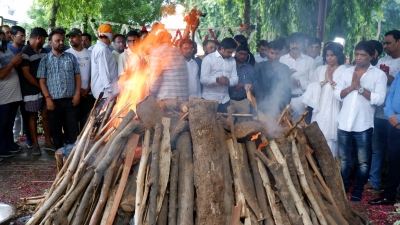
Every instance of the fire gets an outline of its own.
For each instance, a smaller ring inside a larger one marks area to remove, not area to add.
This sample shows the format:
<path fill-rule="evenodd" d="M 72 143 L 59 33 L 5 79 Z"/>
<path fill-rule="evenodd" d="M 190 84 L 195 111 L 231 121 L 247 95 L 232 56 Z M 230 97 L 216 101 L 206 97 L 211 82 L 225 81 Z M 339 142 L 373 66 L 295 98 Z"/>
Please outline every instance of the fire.
<path fill-rule="evenodd" d="M 252 136 L 251 141 L 257 140 L 259 136 L 260 134 L 261 136 L 261 132 L 258 133 L 253 135 Z"/>

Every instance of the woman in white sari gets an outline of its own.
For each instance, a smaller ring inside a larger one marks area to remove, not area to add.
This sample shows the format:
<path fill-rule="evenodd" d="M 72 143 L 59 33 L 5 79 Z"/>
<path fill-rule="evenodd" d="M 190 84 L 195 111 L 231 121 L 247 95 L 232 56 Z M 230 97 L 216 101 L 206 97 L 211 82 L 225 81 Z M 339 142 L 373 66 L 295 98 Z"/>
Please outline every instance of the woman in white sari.
<path fill-rule="evenodd" d="M 310 83 L 302 97 L 302 101 L 306 104 L 314 108 L 311 122 L 316 121 L 323 133 L 334 157 L 338 157 L 338 151 L 337 134 L 338 124 L 337 120 L 340 109 L 340 102 L 334 98 L 333 94 L 336 83 L 340 78 L 344 69 L 347 68 L 343 65 L 344 63 L 345 57 L 343 53 L 343 46 L 337 43 L 331 43 L 323 49 L 323 53 L 324 65 L 318 67 L 310 78 Z"/>

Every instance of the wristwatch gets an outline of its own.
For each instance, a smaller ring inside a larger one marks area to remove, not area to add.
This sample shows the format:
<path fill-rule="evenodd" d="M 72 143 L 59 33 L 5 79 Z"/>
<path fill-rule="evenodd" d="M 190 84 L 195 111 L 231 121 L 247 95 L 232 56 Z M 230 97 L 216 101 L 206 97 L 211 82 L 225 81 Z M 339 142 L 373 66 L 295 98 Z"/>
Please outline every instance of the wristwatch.
<path fill-rule="evenodd" d="M 364 90 L 365 89 L 361 87 L 358 91 L 359 94 L 363 94 Z"/>

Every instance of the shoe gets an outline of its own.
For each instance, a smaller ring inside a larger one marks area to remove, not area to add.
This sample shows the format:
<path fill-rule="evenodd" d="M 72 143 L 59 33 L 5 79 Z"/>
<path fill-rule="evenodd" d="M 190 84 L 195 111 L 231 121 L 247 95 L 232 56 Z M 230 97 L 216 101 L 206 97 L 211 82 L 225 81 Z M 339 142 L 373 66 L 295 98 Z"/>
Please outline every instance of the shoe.
<path fill-rule="evenodd" d="M 369 201 L 369 204 L 374 205 L 394 205 L 396 202 L 396 200 L 391 200 L 387 198 L 386 198 L 383 197 L 379 198 Z"/>
<path fill-rule="evenodd" d="M 41 150 L 39 146 L 35 146 L 37 147 L 33 147 L 32 150 L 32 155 L 41 155 L 41 153 L 42 155 Z"/>
<path fill-rule="evenodd" d="M 33 145 L 32 141 L 31 141 L 27 139 L 26 138 L 25 143 L 28 149 L 32 149 L 33 147 Z"/>
<path fill-rule="evenodd" d="M 19 149 L 14 149 L 8 151 L 11 153 L 16 153 L 21 151 L 21 147 L 17 148 Z"/>
<path fill-rule="evenodd" d="M 14 154 L 8 151 L 1 151 L 0 153 L 0 157 L 4 157 L 5 158 L 14 156 Z"/>
<path fill-rule="evenodd" d="M 364 185 L 364 189 L 373 189 L 373 187 L 371 183 L 370 182 L 366 182 L 368 183 Z"/>
<path fill-rule="evenodd" d="M 46 146 L 42 149 L 49 151 L 56 151 L 57 150 L 55 146 L 51 144 L 52 145 L 44 145 Z"/>

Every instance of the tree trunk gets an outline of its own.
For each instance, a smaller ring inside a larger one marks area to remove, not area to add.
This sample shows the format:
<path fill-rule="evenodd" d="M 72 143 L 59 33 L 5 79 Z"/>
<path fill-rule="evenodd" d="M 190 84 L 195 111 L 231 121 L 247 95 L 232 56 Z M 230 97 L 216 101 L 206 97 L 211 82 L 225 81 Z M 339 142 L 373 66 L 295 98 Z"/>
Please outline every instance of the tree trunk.
<path fill-rule="evenodd" d="M 216 148 L 216 140 L 218 133 L 216 117 L 218 102 L 191 97 L 189 101 L 189 117 L 190 129 L 192 136 L 193 147 L 194 175 L 194 182 L 196 189 L 197 197 L 196 201 L 197 207 L 196 211 L 198 224 L 225 224 L 227 211 L 226 213 L 224 206 L 224 194 L 225 190 L 224 185 L 224 175 L 222 167 L 223 163 L 221 150 Z"/>
<path fill-rule="evenodd" d="M 49 27 L 52 31 L 55 28 L 56 24 L 56 18 L 59 6 L 59 4 L 55 1 L 57 0 L 54 0 L 52 8 L 51 18 L 50 21 Z"/>
<path fill-rule="evenodd" d="M 333 157 L 329 147 L 324 136 L 317 123 L 313 122 L 305 128 L 305 132 L 317 158 L 326 182 L 332 194 L 334 200 L 339 210 L 345 218 L 350 224 L 357 224 L 358 220 L 353 216 L 346 197 L 343 192 L 341 186 L 342 180 L 336 169 L 332 166 L 336 166 L 335 161 Z"/>
<path fill-rule="evenodd" d="M 244 0 L 244 12 L 243 16 L 244 20 L 244 24 L 250 24 L 250 16 L 251 4 L 250 0 Z M 249 35 L 251 31 L 250 29 L 246 31 L 248 35 Z"/>
<path fill-rule="evenodd" d="M 178 193 L 178 200 L 177 225 L 194 225 L 194 194 L 193 161 L 193 157 L 191 141 L 191 137 L 189 132 L 182 133 L 178 139 L 177 149 L 179 149 L 180 153 L 179 166 Z"/>

